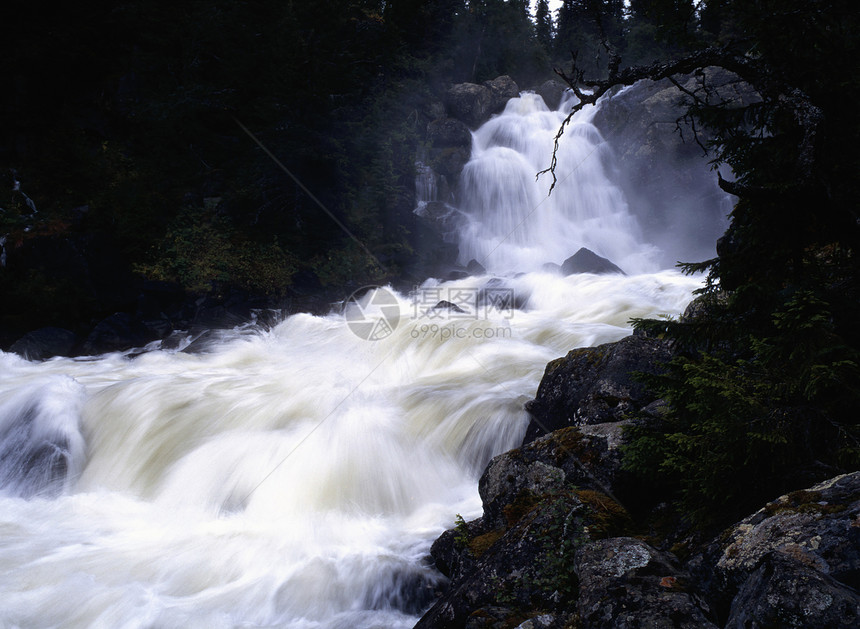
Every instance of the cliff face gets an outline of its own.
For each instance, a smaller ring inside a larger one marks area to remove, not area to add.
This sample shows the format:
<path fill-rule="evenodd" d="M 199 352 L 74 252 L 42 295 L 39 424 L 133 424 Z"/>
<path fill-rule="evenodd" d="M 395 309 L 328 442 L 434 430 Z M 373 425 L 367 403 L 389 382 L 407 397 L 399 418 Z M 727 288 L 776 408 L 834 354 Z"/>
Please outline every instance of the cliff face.
<path fill-rule="evenodd" d="M 534 417 L 526 445 L 493 458 L 479 481 L 484 516 L 445 532 L 431 550 L 438 569 L 452 580 L 447 591 L 425 615 L 416 627 L 529 627 L 533 628 L 702 627 L 850 627 L 860 620 L 860 472 L 844 475 L 780 497 L 721 533 L 696 530 L 662 505 L 647 502 L 648 485 L 620 468 L 627 414 L 659 414 L 662 404 L 630 379 L 629 370 L 657 371 L 670 352 L 661 341 L 635 335 L 616 343 L 576 351 L 549 364 L 535 400 L 528 405 Z"/>

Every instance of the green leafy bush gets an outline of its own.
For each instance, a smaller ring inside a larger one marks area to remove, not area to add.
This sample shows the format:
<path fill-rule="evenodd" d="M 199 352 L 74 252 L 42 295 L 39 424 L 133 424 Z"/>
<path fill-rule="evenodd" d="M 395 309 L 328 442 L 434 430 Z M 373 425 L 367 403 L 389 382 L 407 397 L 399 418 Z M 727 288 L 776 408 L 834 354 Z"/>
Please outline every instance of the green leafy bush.
<path fill-rule="evenodd" d="M 292 274 L 298 269 L 295 259 L 281 248 L 276 239 L 267 244 L 257 242 L 235 232 L 227 219 L 213 210 L 197 207 L 188 207 L 183 210 L 169 226 L 163 239 L 156 249 L 154 262 L 147 264 L 139 265 L 136 270 L 153 279 L 175 281 L 191 292 L 220 292 L 229 286 L 270 295 L 279 295 L 289 286 Z"/>

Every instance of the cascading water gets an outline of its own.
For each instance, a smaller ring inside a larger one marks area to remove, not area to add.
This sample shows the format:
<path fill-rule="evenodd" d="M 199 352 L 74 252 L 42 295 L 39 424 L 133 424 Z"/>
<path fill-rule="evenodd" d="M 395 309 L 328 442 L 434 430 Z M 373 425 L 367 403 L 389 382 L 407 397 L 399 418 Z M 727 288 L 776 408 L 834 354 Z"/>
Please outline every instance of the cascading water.
<path fill-rule="evenodd" d="M 481 513 L 476 481 L 491 456 L 517 445 L 528 421 L 522 405 L 533 396 L 547 362 L 574 347 L 613 341 L 629 334 L 629 318 L 680 313 L 700 281 L 672 271 L 632 274 L 648 268 L 648 247 L 637 242 L 635 223 L 602 169 L 599 138 L 584 118 L 567 131 L 570 141 L 560 156 L 560 188 L 548 202 L 533 184 L 535 165 L 549 156 L 528 139 L 533 132 L 549 143 L 560 118 L 526 95 L 476 133 L 477 151 L 464 176 L 470 226 L 461 243 L 467 253 L 497 270 L 533 270 L 584 245 L 622 265 L 631 275 L 562 275 L 541 271 L 508 276 L 501 285 L 515 295 L 523 308 L 439 309 L 435 302 L 485 294 L 493 279 L 478 276 L 455 282 L 428 281 L 414 295 L 391 294 L 400 319 L 390 335 L 375 341 L 362 340 L 341 316 L 293 315 L 268 331 L 241 329 L 223 335 L 201 355 L 152 348 L 135 358 L 120 354 L 32 363 L 9 353 L 0 355 L 0 627 L 70 627 L 411 627 L 429 603 L 441 578 L 425 560 L 431 542 L 461 514 L 468 519 Z M 540 129 L 531 131 L 524 119 L 540 121 Z"/>
<path fill-rule="evenodd" d="M 558 147 L 557 183 L 550 196 L 551 175 L 546 174 L 536 179 L 536 173 L 547 167 L 553 149 L 554 139 L 571 105 L 570 96 L 557 111 L 550 111 L 540 96 L 525 92 L 518 98 L 511 99 L 502 114 L 493 118 L 473 134 L 472 157 L 462 175 L 462 207 L 468 224 L 460 241 L 462 261 L 475 259 L 488 269 L 498 273 L 536 270 L 546 263 L 561 263 L 582 246 L 612 260 L 627 272 L 647 272 L 655 270 L 654 247 L 642 242 L 639 228 L 619 188 L 609 178 L 607 172 L 612 153 L 591 121 L 594 107 L 579 113 L 565 130 Z"/>

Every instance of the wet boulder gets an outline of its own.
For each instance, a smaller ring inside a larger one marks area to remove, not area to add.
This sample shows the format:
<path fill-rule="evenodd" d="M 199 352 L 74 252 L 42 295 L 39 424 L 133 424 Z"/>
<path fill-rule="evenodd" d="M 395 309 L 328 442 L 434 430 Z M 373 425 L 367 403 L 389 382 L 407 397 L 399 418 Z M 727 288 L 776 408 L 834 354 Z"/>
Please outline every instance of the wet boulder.
<path fill-rule="evenodd" d="M 669 361 L 672 355 L 669 344 L 665 341 L 636 333 L 620 341 L 589 348 L 579 348 L 548 364 L 534 400 L 527 403 L 526 407 L 532 417 L 525 436 L 526 443 L 541 435 L 563 427 L 621 421 L 656 401 L 643 383 L 636 379 L 634 373 L 638 372 L 654 374 L 662 372 L 661 364 Z"/>
<path fill-rule="evenodd" d="M 427 127 L 427 131 L 428 139 L 433 147 L 462 147 L 468 149 L 471 145 L 471 133 L 468 127 L 462 121 L 455 118 L 442 118 L 430 122 Z"/>
<path fill-rule="evenodd" d="M 30 360 L 43 360 L 57 356 L 72 356 L 78 341 L 77 335 L 69 330 L 56 327 L 45 327 L 27 333 L 23 336 L 10 347 L 10 351 Z"/>
<path fill-rule="evenodd" d="M 503 75 L 491 80 L 483 82 L 483 86 L 490 90 L 492 97 L 490 113 L 497 113 L 503 110 L 510 99 L 515 98 L 519 96 L 519 88 L 514 80 L 509 75 Z"/>
<path fill-rule="evenodd" d="M 536 93 L 541 96 L 548 108 L 555 111 L 560 105 L 565 92 L 569 88 L 564 84 L 557 80 L 547 80 L 534 90 Z"/>

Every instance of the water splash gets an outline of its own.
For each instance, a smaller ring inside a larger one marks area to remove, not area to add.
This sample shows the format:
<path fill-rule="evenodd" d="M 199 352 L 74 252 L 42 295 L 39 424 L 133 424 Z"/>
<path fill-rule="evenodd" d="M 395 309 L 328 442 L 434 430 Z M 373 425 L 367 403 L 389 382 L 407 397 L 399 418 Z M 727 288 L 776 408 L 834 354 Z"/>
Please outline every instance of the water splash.
<path fill-rule="evenodd" d="M 293 315 L 269 331 L 227 333 L 206 355 L 154 350 L 132 359 L 116 353 L 89 360 L 58 359 L 36 364 L 0 353 L 0 398 L 6 417 L 22 417 L 8 410 L 33 408 L 46 427 L 62 426 L 67 444 L 69 472 L 51 494 L 16 490 L 0 495 L 0 563 L 0 619 L 29 628 L 113 626 L 136 627 L 412 627 L 441 578 L 425 561 L 430 544 L 458 513 L 469 519 L 481 512 L 476 480 L 491 457 L 518 444 L 528 420 L 522 405 L 533 396 L 547 362 L 574 347 L 616 340 L 629 333 L 629 317 L 680 312 L 699 282 L 674 272 L 629 277 L 533 273 L 508 280 L 510 287 L 527 300 L 527 309 L 466 317 L 418 308 L 415 296 L 394 294 L 402 316 L 393 334 L 375 343 L 355 336 L 341 316 Z M 431 294 L 479 293 L 488 277 L 424 285 Z"/>

